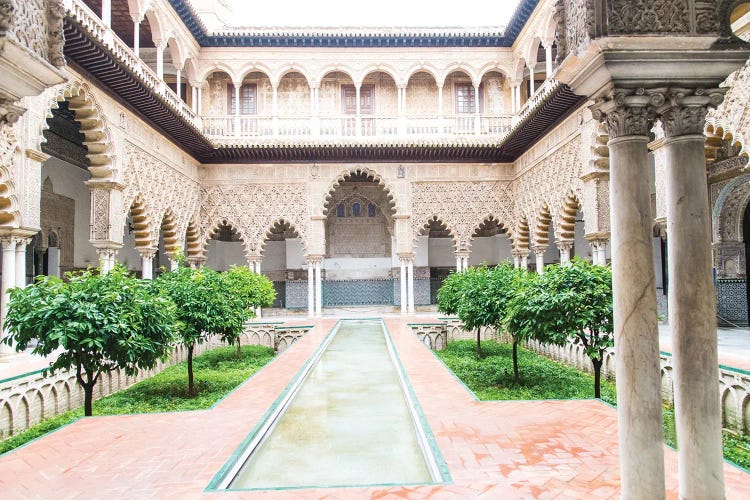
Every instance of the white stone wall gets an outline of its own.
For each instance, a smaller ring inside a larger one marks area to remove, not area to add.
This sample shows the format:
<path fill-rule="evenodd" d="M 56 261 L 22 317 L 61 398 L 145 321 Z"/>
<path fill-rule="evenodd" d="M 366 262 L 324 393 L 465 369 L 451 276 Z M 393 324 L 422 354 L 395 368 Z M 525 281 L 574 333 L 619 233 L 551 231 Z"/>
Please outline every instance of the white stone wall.
<path fill-rule="evenodd" d="M 84 394 L 82 389 L 77 383 L 74 370 L 45 377 L 39 372 L 0 383 L 0 439 L 5 439 L 23 431 L 45 419 L 82 406 L 84 401 Z M 165 362 L 159 362 L 154 369 L 141 372 L 133 377 L 129 377 L 122 371 L 118 370 L 101 375 L 94 389 L 94 400 L 98 399 L 119 391 L 156 374 L 168 367 L 186 360 L 187 349 L 181 346 L 176 348 L 170 359 Z M 194 356 L 200 355 L 207 350 L 222 345 L 218 339 L 212 339 L 207 342 L 195 346 Z"/>

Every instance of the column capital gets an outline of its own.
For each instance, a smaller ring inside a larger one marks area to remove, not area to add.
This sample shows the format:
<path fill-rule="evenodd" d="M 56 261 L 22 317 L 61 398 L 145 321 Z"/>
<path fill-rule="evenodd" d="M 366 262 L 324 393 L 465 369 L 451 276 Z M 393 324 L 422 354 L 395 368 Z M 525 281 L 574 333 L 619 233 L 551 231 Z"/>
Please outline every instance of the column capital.
<path fill-rule="evenodd" d="M 401 261 L 413 261 L 414 257 L 414 253 L 412 252 L 404 252 L 400 253 L 397 253 L 397 255 Z"/>
<path fill-rule="evenodd" d="M 654 89 L 630 89 L 614 88 L 606 97 L 600 98 L 591 106 L 593 118 L 606 123 L 610 139 L 626 136 L 641 136 L 648 137 L 653 122 L 657 114 L 656 109 L 664 104 L 666 88 Z"/>
<path fill-rule="evenodd" d="M 574 245 L 574 241 L 570 240 L 559 240 L 555 242 L 555 244 L 560 252 L 568 251 L 572 250 L 572 249 Z"/>
<path fill-rule="evenodd" d="M 549 245 L 544 245 L 538 244 L 531 247 L 531 251 L 532 251 L 537 255 L 543 254 L 547 249 Z"/>
<path fill-rule="evenodd" d="M 471 252 L 467 250 L 458 250 L 454 252 L 454 253 L 456 257 L 464 257 L 468 258 L 469 257 Z"/>
<path fill-rule="evenodd" d="M 706 117 L 709 107 L 718 107 L 723 101 L 728 88 L 693 89 L 681 88 L 669 88 L 664 95 L 664 105 L 660 107 L 659 111 L 666 139 L 684 135 L 703 135 Z"/>
<path fill-rule="evenodd" d="M 141 256 L 142 258 L 151 259 L 155 256 L 158 251 L 158 248 L 150 247 L 137 247 L 136 249 Z"/>
<path fill-rule="evenodd" d="M 15 251 L 16 247 L 19 243 L 22 238 L 14 235 L 2 235 L 0 238 L 0 243 L 4 250 L 11 250 Z"/>
<path fill-rule="evenodd" d="M 309 264 L 313 264 L 317 263 L 322 262 L 324 255 L 311 254 L 306 256 L 307 263 Z"/>

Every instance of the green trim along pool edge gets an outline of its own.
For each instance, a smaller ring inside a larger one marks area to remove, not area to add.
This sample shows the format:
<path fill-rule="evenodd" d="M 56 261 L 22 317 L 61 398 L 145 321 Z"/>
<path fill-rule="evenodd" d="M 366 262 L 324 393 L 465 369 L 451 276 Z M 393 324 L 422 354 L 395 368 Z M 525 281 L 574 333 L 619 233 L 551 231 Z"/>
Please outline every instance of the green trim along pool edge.
<path fill-rule="evenodd" d="M 265 491 L 349 487 L 383 487 L 433 485 L 445 485 L 453 483 L 447 464 L 438 447 L 434 436 L 415 394 L 399 356 L 394 346 L 395 363 L 403 376 L 403 381 L 409 393 L 414 408 L 442 477 L 442 481 L 425 483 L 385 483 L 356 485 L 358 484 L 292 487 L 258 488 L 240 488 L 226 489 L 218 487 L 220 483 L 226 480 L 226 476 L 230 469 L 235 465 L 251 442 L 255 439 L 257 434 L 265 425 L 269 417 L 273 414 L 286 398 L 290 391 L 297 386 L 301 378 L 305 377 L 328 345 L 343 321 L 379 321 L 389 342 L 393 345 L 391 334 L 382 318 L 369 318 L 353 318 L 339 319 L 327 334 L 313 353 L 299 370 L 245 438 L 215 475 L 203 491 L 208 492 Z"/>

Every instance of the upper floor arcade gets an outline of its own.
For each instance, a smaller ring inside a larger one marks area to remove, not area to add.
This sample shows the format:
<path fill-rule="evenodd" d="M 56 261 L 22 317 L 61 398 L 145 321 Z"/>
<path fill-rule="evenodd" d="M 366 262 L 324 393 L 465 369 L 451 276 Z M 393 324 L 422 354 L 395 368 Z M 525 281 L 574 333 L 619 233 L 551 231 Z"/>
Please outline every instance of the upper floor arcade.
<path fill-rule="evenodd" d="M 97 41 L 150 91 L 165 101 L 174 112 L 213 144 L 248 142 L 270 138 L 315 138 L 323 141 L 354 137 L 369 137 L 395 139 L 426 136 L 448 141 L 468 136 L 498 139 L 506 135 L 545 87 L 555 86 L 552 77 L 556 57 L 554 8 L 552 1 L 522 1 L 508 27 L 474 32 L 459 29 L 377 30 L 299 30 L 287 33 L 234 31 L 223 33 L 208 32 L 188 3 L 177 0 L 67 0 L 69 24 Z"/>

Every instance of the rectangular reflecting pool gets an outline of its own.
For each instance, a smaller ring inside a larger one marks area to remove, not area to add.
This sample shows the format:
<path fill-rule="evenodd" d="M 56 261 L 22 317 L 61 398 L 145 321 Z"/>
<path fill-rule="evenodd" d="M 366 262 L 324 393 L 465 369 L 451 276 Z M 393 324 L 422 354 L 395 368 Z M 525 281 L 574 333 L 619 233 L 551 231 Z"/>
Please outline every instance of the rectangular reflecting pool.
<path fill-rule="evenodd" d="M 257 489 L 427 483 L 443 481 L 443 477 L 426 429 L 382 320 L 341 320 L 301 375 L 254 434 L 245 448 L 223 473 L 217 488 L 240 489 Z"/>

